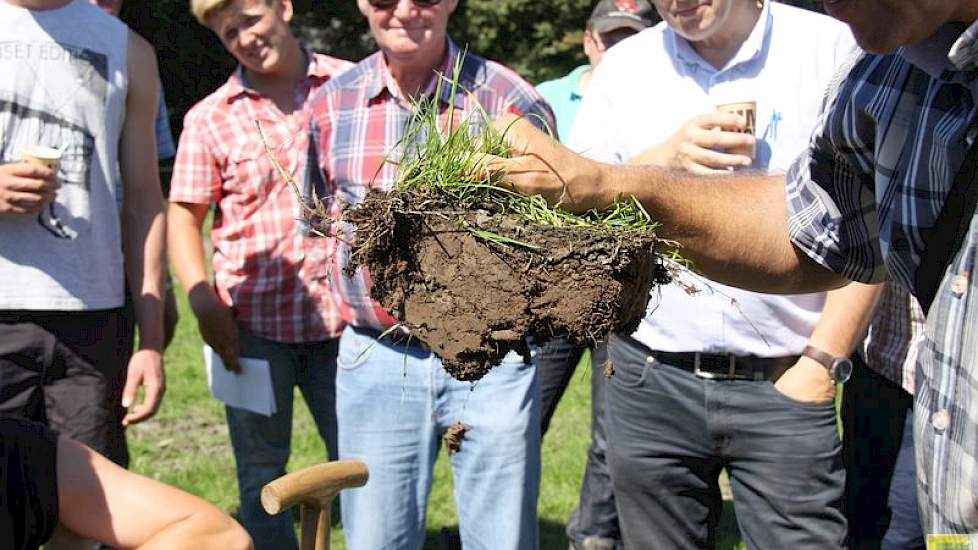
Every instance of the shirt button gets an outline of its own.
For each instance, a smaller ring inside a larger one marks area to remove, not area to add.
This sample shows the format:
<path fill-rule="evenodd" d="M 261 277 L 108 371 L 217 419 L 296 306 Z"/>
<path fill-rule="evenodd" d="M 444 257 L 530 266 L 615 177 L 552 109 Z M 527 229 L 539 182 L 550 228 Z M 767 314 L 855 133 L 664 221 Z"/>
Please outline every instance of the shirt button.
<path fill-rule="evenodd" d="M 961 296 L 967 291 L 968 285 L 968 277 L 965 275 L 957 275 L 952 279 L 951 284 L 951 289 L 952 293 L 956 296 Z"/>
<path fill-rule="evenodd" d="M 933 413 L 931 420 L 933 427 L 937 433 L 942 433 L 949 427 L 950 421 L 949 413 L 944 408 Z"/>
<path fill-rule="evenodd" d="M 655 358 L 652 356 L 647 356 L 645 361 L 650 364 L 655 362 Z"/>

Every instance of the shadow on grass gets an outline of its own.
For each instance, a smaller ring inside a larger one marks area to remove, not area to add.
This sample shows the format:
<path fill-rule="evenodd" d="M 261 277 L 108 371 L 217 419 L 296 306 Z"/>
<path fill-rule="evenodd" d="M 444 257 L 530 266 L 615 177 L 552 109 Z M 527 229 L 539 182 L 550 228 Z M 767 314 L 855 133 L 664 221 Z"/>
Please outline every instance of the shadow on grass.
<path fill-rule="evenodd" d="M 724 501 L 722 514 L 718 528 L 716 550 L 737 550 L 743 548 L 732 501 Z M 458 533 L 458 526 L 454 525 L 439 530 L 431 529 L 427 530 L 424 550 L 463 550 Z M 543 519 L 539 524 L 541 550 L 565 550 L 569 547 L 565 532 L 565 525 Z"/>

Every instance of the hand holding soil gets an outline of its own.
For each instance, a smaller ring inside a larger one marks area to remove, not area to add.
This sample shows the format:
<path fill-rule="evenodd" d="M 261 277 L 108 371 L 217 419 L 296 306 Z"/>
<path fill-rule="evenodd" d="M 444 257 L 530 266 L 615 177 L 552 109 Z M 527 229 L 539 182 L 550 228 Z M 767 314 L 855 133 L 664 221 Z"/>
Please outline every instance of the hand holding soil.
<path fill-rule="evenodd" d="M 595 183 L 607 177 L 604 165 L 586 159 L 575 154 L 552 137 L 536 128 L 525 119 L 513 114 L 507 114 L 494 121 L 494 127 L 503 134 L 512 152 L 510 158 L 484 154 L 480 159 L 481 166 L 489 173 L 500 177 L 499 185 L 526 195 L 539 195 L 545 198 L 550 205 L 559 204 L 568 211 L 578 213 L 594 209 L 602 209 L 613 202 L 615 197 L 596 193 L 606 187 Z"/>

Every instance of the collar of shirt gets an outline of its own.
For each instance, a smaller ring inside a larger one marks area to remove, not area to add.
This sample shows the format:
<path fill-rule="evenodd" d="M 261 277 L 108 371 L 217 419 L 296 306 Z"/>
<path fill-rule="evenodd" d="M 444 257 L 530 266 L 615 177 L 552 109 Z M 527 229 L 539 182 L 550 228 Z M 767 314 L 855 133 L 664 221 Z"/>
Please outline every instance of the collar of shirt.
<path fill-rule="evenodd" d="M 227 95 L 227 100 L 229 103 L 241 96 L 246 94 L 253 95 L 261 95 L 248 84 L 244 76 L 243 67 L 239 64 L 232 75 L 228 82 Z M 307 60 L 306 78 L 315 78 L 324 79 L 328 78 L 333 74 L 329 67 L 322 63 L 313 52 L 303 47 L 302 50 Z"/>
<path fill-rule="evenodd" d="M 963 82 L 974 76 L 962 73 L 973 73 L 978 66 L 978 22 L 967 28 L 957 23 L 950 23 L 942 26 L 930 37 L 918 43 L 906 46 L 897 51 L 900 56 L 935 79 L 951 82 Z"/>
<path fill-rule="evenodd" d="M 375 54 L 373 70 L 368 73 L 368 80 L 365 84 L 367 101 L 377 99 L 382 93 L 387 92 L 391 97 L 404 101 L 409 101 L 403 98 L 382 52 Z M 456 61 L 459 57 L 464 55 L 451 39 L 447 38 L 447 44 L 446 53 L 440 64 L 433 72 L 437 75 L 454 75 Z M 452 103 L 452 87 L 450 83 L 440 78 L 436 77 L 430 80 L 424 92 L 424 96 L 431 97 L 437 90 L 442 103 Z M 454 98 L 454 105 L 458 108 L 464 108 L 464 94 L 474 89 L 474 81 L 463 73 L 459 75 L 459 85 Z"/>
<path fill-rule="evenodd" d="M 668 46 L 672 49 L 678 59 L 688 65 L 694 66 L 712 73 L 725 71 L 744 63 L 760 58 L 767 43 L 772 23 L 772 18 L 770 10 L 770 1 L 765 1 L 764 6 L 753 29 L 734 56 L 723 69 L 718 70 L 704 59 L 700 55 L 686 39 L 679 35 L 669 26 L 666 32 Z"/>

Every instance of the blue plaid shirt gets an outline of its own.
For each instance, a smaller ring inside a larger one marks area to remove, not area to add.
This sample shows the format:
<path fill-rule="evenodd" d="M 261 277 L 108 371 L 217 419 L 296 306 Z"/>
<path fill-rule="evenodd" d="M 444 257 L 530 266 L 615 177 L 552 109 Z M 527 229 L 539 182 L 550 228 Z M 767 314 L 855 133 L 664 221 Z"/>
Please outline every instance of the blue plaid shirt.
<path fill-rule="evenodd" d="M 911 290 L 924 253 L 923 234 L 934 226 L 965 155 L 975 138 L 978 92 L 978 22 L 970 27 L 948 24 L 928 40 L 883 57 L 856 52 L 830 88 L 822 118 L 813 135 L 809 150 L 797 160 L 787 176 L 791 237 L 796 246 L 819 263 L 856 281 L 877 282 L 889 277 Z M 972 267 L 978 247 L 978 221 L 975 217 L 964 243 L 946 272 L 928 315 L 925 340 L 919 352 L 916 376 L 915 434 L 922 523 L 927 533 L 978 533 L 978 288 Z"/>
<path fill-rule="evenodd" d="M 389 190 L 397 178 L 397 162 L 404 153 L 404 148 L 415 144 L 403 142 L 408 125 L 416 110 L 410 99 L 402 97 L 382 53 L 378 52 L 360 61 L 351 69 L 327 83 L 312 101 L 310 129 L 314 160 L 322 170 L 309 172 L 316 180 L 305 184 L 330 204 L 330 218 L 339 220 L 343 207 L 360 203 L 370 189 Z M 490 120 L 508 112 L 524 114 L 534 124 L 551 129 L 556 127 L 551 109 L 535 89 L 510 69 L 469 52 L 464 58 L 457 75 L 459 85 L 453 97 L 451 85 L 434 77 L 423 95 L 430 97 L 438 90 L 443 119 L 452 111 L 454 124 L 466 120 L 479 125 L 486 114 Z M 360 267 L 352 277 L 344 275 L 356 229 L 348 224 L 337 224 L 332 228 L 338 238 L 330 241 L 327 257 L 334 259 L 331 278 L 342 316 L 348 324 L 384 330 L 398 322 L 370 296 L 371 279 L 366 269 Z M 455 64 L 463 52 L 449 39 L 445 57 L 437 72 L 451 79 L 455 74 Z"/>

